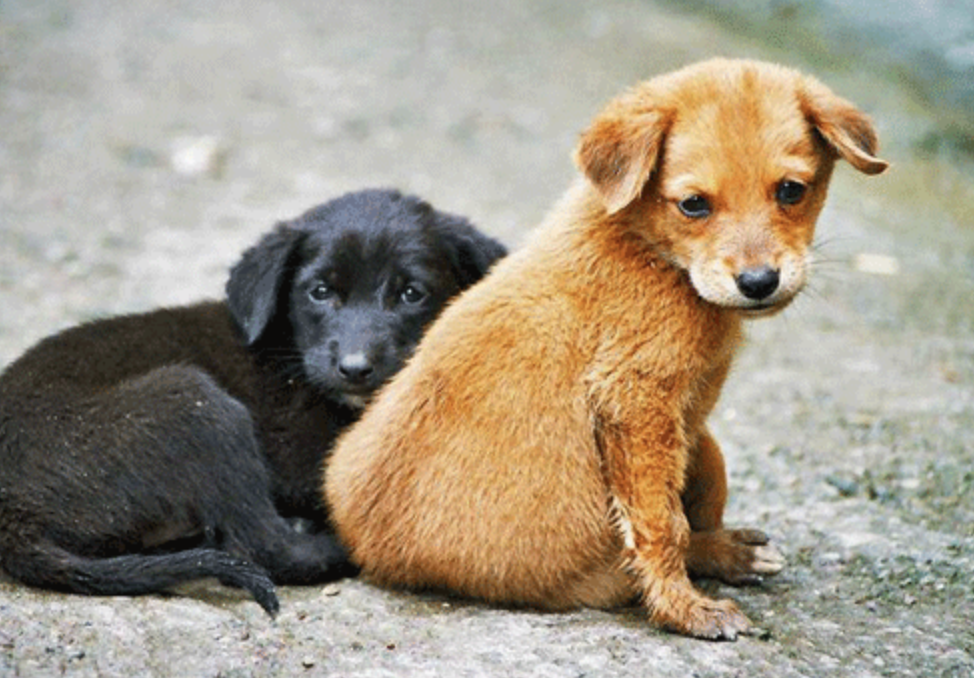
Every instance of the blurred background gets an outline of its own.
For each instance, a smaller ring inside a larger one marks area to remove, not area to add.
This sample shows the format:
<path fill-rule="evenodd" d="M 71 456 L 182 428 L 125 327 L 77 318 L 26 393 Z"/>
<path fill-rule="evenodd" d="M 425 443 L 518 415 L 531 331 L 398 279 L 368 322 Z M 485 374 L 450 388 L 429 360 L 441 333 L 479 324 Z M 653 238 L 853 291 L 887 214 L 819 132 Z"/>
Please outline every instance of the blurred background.
<path fill-rule="evenodd" d="M 607 1 L 596 3 L 555 1 L 482 3 L 288 0 L 280 3 L 75 0 L 4 0 L 0 5 L 0 294 L 0 365 L 53 328 L 88 317 L 219 295 L 226 266 L 263 228 L 348 189 L 388 184 L 421 194 L 444 208 L 463 213 L 515 246 L 574 174 L 569 155 L 577 135 L 606 99 L 638 80 L 714 54 L 775 59 L 812 72 L 874 115 L 894 171 L 862 191 L 862 200 L 885 212 L 888 228 L 928 228 L 931 239 L 945 238 L 942 220 L 971 221 L 974 139 L 974 2 L 954 0 L 865 0 Z M 931 203 L 941 223 L 929 223 Z M 892 210 L 888 198 L 905 201 Z"/>
<path fill-rule="evenodd" d="M 756 323 L 711 422 L 728 458 L 731 486 L 728 522 L 767 529 L 790 559 L 786 572 L 763 588 L 730 592 L 769 634 L 728 647 L 685 642 L 649 630 L 643 619 L 588 611 L 569 615 L 514 614 L 383 592 L 351 581 L 333 598 L 295 587 L 282 592 L 284 614 L 271 626 L 242 600 L 185 598 L 97 601 L 37 593 L 0 581 L 0 674 L 47 675 L 73 667 L 93 675 L 250 675 L 252 669 L 284 675 L 335 666 L 351 675 L 391 675 L 410 665 L 414 675 L 521 675 L 645 675 L 648 661 L 657 675 L 964 675 L 974 674 L 974 179 L 974 2 L 970 0 L 546 0 L 463 3 L 450 0 L 275 0 L 0 0 L 0 368 L 46 334 L 83 320 L 221 296 L 229 265 L 272 224 L 351 189 L 389 185 L 420 194 L 516 247 L 576 175 L 569 156 L 580 132 L 606 101 L 632 83 L 716 54 L 778 61 L 813 74 L 874 117 L 890 171 L 872 179 L 839 164 L 820 226 L 810 289 L 780 317 Z"/>

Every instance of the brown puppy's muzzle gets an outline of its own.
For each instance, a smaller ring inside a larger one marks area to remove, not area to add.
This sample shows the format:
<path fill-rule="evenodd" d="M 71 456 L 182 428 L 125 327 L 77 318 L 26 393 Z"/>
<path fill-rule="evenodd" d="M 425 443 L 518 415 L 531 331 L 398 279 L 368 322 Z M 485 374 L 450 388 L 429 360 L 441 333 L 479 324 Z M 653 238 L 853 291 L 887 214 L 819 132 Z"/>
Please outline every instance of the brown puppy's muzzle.
<path fill-rule="evenodd" d="M 744 269 L 737 276 L 735 280 L 738 290 L 747 298 L 754 301 L 761 301 L 771 296 L 778 288 L 780 280 L 780 274 L 779 270 L 766 266 Z"/>

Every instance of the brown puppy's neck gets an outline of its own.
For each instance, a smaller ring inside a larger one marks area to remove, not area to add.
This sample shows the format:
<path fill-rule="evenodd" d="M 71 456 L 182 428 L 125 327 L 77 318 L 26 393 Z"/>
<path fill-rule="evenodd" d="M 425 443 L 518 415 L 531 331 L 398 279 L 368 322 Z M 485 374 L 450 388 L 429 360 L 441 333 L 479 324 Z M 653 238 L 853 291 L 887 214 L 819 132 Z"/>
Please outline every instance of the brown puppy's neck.
<path fill-rule="evenodd" d="M 538 239 L 545 242 L 564 241 L 574 248 L 591 249 L 594 256 L 601 265 L 619 265 L 635 271 L 645 269 L 644 273 L 676 289 L 684 290 L 688 305 L 707 308 L 708 312 L 740 317 L 734 310 L 718 306 L 703 299 L 693 287 L 688 272 L 678 264 L 671 254 L 667 236 L 653 227 L 657 220 L 657 212 L 663 208 L 663 203 L 644 197 L 636 200 L 624 209 L 610 215 L 599 193 L 585 179 L 578 179 L 551 212 L 538 232 Z M 572 215 L 574 219 L 565 219 L 563 215 Z"/>
<path fill-rule="evenodd" d="M 667 254 L 665 241 L 657 239 L 651 227 L 653 206 L 643 199 L 614 214 L 608 214 L 598 193 L 584 179 L 575 182 L 553 209 L 533 237 L 517 256 L 544 277 L 550 277 L 551 291 L 571 299 L 581 308 L 598 306 L 600 317 L 606 319 L 602 329 L 612 334 L 627 330 L 637 335 L 654 335 L 662 325 L 684 327 L 684 338 L 712 358 L 730 358 L 742 342 L 742 316 L 738 311 L 711 303 L 703 298 L 694 287 L 686 270 L 676 265 Z M 604 290 L 615 290 L 611 296 L 605 296 Z"/>

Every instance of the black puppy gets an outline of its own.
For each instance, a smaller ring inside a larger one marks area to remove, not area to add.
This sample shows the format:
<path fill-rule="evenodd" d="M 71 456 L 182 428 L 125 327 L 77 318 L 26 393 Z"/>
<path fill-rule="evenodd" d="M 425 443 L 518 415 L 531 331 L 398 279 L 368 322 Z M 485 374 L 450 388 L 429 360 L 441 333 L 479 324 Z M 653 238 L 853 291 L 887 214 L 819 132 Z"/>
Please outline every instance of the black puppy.
<path fill-rule="evenodd" d="M 99 321 L 62 332 L 39 343 L 0 375 L 0 565 L 13 578 L 30 585 L 93 595 L 134 595 L 160 591 L 181 582 L 208 576 L 247 590 L 272 615 L 279 607 L 272 583 L 313 583 L 345 576 L 350 570 L 344 551 L 329 532 L 320 497 L 322 463 L 338 432 L 354 421 L 371 394 L 399 368 L 448 299 L 480 278 L 505 249 L 460 218 L 433 210 L 426 202 L 388 190 L 371 190 L 345 195 L 280 225 L 244 254 L 229 276 L 226 300 Z M 286 517 L 311 521 L 316 529 L 306 533 L 293 530 Z"/>

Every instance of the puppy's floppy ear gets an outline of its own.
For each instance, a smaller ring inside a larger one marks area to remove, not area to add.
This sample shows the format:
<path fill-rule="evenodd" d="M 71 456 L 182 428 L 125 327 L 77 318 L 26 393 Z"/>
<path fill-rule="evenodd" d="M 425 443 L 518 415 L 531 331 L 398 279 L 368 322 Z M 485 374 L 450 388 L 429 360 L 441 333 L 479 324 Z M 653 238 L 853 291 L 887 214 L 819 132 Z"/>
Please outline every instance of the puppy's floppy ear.
<path fill-rule="evenodd" d="M 287 221 L 278 224 L 272 232 L 264 236 L 259 242 L 244 253 L 241 259 L 232 269 L 226 287 L 229 308 L 232 316 L 242 333 L 246 345 L 253 345 L 262 335 L 275 314 L 282 287 L 288 268 L 289 259 L 303 236 L 302 232 L 296 229 Z"/>
<path fill-rule="evenodd" d="M 451 263 L 459 285 L 464 289 L 481 279 L 495 262 L 507 254 L 507 248 L 496 240 L 482 233 L 475 228 L 464 218 L 435 210 L 431 210 L 433 229 L 447 246 L 450 251 Z"/>
<path fill-rule="evenodd" d="M 668 116 L 661 111 L 649 109 L 637 110 L 632 106 L 620 102 L 594 120 L 592 124 L 583 134 L 575 153 L 575 162 L 600 194 L 609 215 L 620 211 L 638 197 L 656 165 L 668 124 Z"/>
<path fill-rule="evenodd" d="M 828 88 L 812 78 L 805 77 L 799 91 L 799 100 L 803 113 L 836 153 L 861 172 L 872 175 L 881 173 L 888 167 L 888 163 L 875 155 L 878 147 L 877 135 L 869 118 L 849 102 L 833 93 Z"/>

